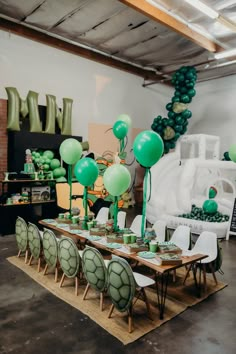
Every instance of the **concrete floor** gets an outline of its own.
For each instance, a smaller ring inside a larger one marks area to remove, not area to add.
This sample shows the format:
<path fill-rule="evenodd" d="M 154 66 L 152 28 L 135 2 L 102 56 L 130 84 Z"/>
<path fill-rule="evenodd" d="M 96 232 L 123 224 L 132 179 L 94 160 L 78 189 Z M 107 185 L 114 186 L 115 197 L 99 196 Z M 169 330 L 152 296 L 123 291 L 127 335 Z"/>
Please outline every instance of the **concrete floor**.
<path fill-rule="evenodd" d="M 83 314 L 54 296 L 35 282 L 21 271 L 6 261 L 7 257 L 18 253 L 14 236 L 0 237 L 0 353 L 35 353 L 52 353 L 56 354 L 65 353 L 79 354 L 110 353 L 121 353 L 194 354 L 234 354 L 236 350 L 235 330 L 236 326 L 236 302 L 235 298 L 236 282 L 236 265 L 235 261 L 236 247 L 236 237 L 231 237 L 229 241 L 225 241 L 221 243 L 223 250 L 223 267 L 224 275 L 217 274 L 218 280 L 226 282 L 230 285 L 222 290 L 163 325 L 132 344 L 125 346 Z"/>

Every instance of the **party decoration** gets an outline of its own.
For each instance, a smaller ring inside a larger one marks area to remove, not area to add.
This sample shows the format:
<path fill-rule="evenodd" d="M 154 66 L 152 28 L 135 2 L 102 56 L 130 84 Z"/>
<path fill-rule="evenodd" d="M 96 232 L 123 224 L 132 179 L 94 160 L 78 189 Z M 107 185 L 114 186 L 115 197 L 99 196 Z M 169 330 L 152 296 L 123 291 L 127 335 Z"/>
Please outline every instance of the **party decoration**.
<path fill-rule="evenodd" d="M 139 163 L 143 166 L 148 168 L 152 166 L 159 160 L 163 153 L 163 141 L 160 136 L 160 135 L 156 133 L 153 131 L 147 131 L 149 130 L 141 132 L 137 135 L 134 141 L 133 145 L 133 149 L 135 157 Z"/>
<path fill-rule="evenodd" d="M 64 140 L 61 144 L 59 150 L 61 157 L 62 158 L 64 162 L 71 165 L 76 163 L 80 158 L 82 154 L 82 149 L 81 144 L 77 140 L 73 138 L 71 138 Z"/>
<path fill-rule="evenodd" d="M 215 197 L 217 194 L 217 189 L 215 187 L 211 186 L 209 189 L 209 199 L 211 199 L 215 198 Z"/>
<path fill-rule="evenodd" d="M 196 90 L 194 88 L 197 78 L 196 68 L 188 66 L 183 66 L 173 74 L 172 83 L 175 87 L 174 95 L 171 100 L 166 106 L 168 118 L 158 115 L 153 121 L 151 128 L 153 130 L 159 134 L 163 140 L 164 146 L 164 153 L 168 153 L 170 149 L 175 148 L 176 143 L 180 136 L 184 134 L 187 131 L 188 121 L 192 116 L 191 110 L 188 110 L 188 104 L 191 103 L 192 99 L 196 94 Z"/>
<path fill-rule="evenodd" d="M 236 144 L 234 144 L 230 146 L 228 154 L 230 159 L 234 162 L 236 162 Z"/>
<path fill-rule="evenodd" d="M 128 131 L 128 126 L 126 122 L 122 121 L 116 121 L 113 126 L 112 131 L 113 129 L 113 133 L 117 139 L 122 140 L 127 135 Z"/>
<path fill-rule="evenodd" d="M 204 201 L 203 206 L 203 210 L 208 214 L 215 214 L 217 212 L 218 206 L 217 202 L 213 200 L 209 199 L 209 200 Z"/>
<path fill-rule="evenodd" d="M 216 223 L 224 222 L 229 220 L 229 215 L 223 214 L 218 211 L 212 214 L 207 211 L 207 212 L 203 209 L 194 205 L 192 205 L 191 211 L 192 212 L 179 215 L 178 214 L 179 217 L 188 219 L 205 221 L 208 222 L 218 222 Z M 206 208 L 208 209 L 208 202 Z"/>
<path fill-rule="evenodd" d="M 43 153 L 43 157 L 46 157 L 44 158 L 49 159 L 49 164 L 51 159 L 52 160 L 54 156 L 54 152 L 50 150 L 45 150 Z M 47 162 L 48 164 L 48 161 Z"/>
<path fill-rule="evenodd" d="M 224 151 L 223 158 L 222 160 L 225 161 L 231 161 L 230 156 L 229 158 L 229 153 L 227 150 L 225 153 Z"/>
<path fill-rule="evenodd" d="M 123 194 L 128 188 L 130 184 L 131 180 L 131 178 L 130 173 L 126 167 L 120 164 L 114 164 L 106 169 L 106 170 L 103 177 L 104 185 L 108 192 L 113 196 L 119 196 Z"/>
<path fill-rule="evenodd" d="M 7 130 L 20 131 L 20 115 L 24 118 L 29 114 L 30 126 L 30 132 L 42 132 L 42 126 L 39 113 L 38 104 L 38 93 L 33 91 L 29 91 L 25 100 L 21 98 L 16 88 L 12 87 L 6 87 L 6 90 L 8 98 L 8 119 Z M 71 126 L 72 108 L 73 100 L 69 98 L 63 98 L 63 110 L 59 109 L 56 102 L 56 97 L 52 95 L 46 95 L 47 107 L 46 124 L 45 133 L 55 134 L 55 121 L 57 120 L 62 135 L 71 135 Z"/>
<path fill-rule="evenodd" d="M 60 164 L 60 160 L 56 159 L 52 159 L 50 163 L 50 166 L 52 170 L 56 169 L 56 168 L 60 167 L 61 163 Z"/>
<path fill-rule="evenodd" d="M 130 128 L 132 123 L 132 121 L 129 115 L 125 114 L 121 114 L 117 117 L 117 121 L 123 121 L 127 124 L 128 128 Z"/>
<path fill-rule="evenodd" d="M 83 185 L 84 186 L 89 186 L 93 185 L 96 180 L 98 176 L 99 171 L 98 167 L 96 163 L 93 159 L 85 157 L 78 161 L 75 166 L 74 171 L 76 177 L 79 183 Z"/>

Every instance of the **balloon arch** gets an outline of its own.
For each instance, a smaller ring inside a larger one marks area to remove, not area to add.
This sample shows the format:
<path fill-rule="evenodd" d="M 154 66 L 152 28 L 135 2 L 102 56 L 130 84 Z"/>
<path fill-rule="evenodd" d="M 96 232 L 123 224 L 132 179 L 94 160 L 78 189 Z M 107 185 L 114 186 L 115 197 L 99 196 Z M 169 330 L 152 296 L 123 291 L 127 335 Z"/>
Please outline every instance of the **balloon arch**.
<path fill-rule="evenodd" d="M 192 116 L 192 112 L 188 108 L 188 103 L 191 103 L 192 99 L 196 94 L 194 87 L 197 79 L 196 69 L 193 67 L 183 66 L 174 73 L 172 79 L 172 83 L 175 87 L 175 91 L 171 101 L 166 106 L 168 113 L 168 118 L 158 115 L 154 120 L 151 126 L 151 129 L 158 133 L 163 140 L 164 144 L 164 153 L 168 153 L 170 149 L 174 149 L 177 141 L 181 135 L 183 135 L 187 131 L 188 121 Z"/>

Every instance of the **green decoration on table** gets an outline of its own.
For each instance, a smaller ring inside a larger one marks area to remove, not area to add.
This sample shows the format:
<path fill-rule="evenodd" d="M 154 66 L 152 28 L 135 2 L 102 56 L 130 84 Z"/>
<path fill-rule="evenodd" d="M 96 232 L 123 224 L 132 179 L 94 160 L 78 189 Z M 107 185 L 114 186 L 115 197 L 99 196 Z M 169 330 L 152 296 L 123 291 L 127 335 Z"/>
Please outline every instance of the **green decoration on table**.
<path fill-rule="evenodd" d="M 73 138 L 69 138 L 69 139 L 64 140 L 61 144 L 59 149 L 60 155 L 63 161 L 70 165 L 75 164 L 80 158 L 82 154 L 82 149 L 81 145 L 79 141 Z"/>
<path fill-rule="evenodd" d="M 168 153 L 170 149 L 174 149 L 177 139 L 187 131 L 188 121 L 191 118 L 192 114 L 190 110 L 188 110 L 188 105 L 196 94 L 196 90 L 194 88 L 197 77 L 196 68 L 188 66 L 183 66 L 173 74 L 172 83 L 175 87 L 174 95 L 171 100 L 166 106 L 168 113 L 168 118 L 163 118 L 160 114 L 154 119 L 152 124 L 151 129 L 160 134 L 164 144 L 164 153 Z M 170 131 L 170 126 L 173 131 Z"/>
<path fill-rule="evenodd" d="M 142 166 L 146 168 L 144 177 L 143 198 L 142 221 L 141 228 L 141 234 L 143 240 L 145 236 L 146 205 L 147 203 L 147 190 L 148 176 L 150 184 L 151 184 L 151 176 L 150 169 L 161 157 L 163 153 L 164 147 L 162 139 L 159 134 L 152 131 L 144 131 L 139 133 L 135 139 L 133 145 L 133 149 L 135 157 Z M 149 190 L 151 191 L 151 185 Z M 149 198 L 150 200 L 150 195 Z"/>

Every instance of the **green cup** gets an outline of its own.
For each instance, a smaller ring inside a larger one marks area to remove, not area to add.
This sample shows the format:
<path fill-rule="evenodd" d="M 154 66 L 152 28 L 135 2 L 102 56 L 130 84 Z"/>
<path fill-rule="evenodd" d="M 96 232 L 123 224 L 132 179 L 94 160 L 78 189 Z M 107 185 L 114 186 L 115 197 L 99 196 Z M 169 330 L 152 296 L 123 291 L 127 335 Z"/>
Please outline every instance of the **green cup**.
<path fill-rule="evenodd" d="M 72 219 L 72 224 L 77 224 L 78 220 L 78 217 L 77 216 L 73 216 Z"/>
<path fill-rule="evenodd" d="M 70 214 L 69 213 L 65 215 L 66 219 L 69 220 L 70 218 Z"/>
<path fill-rule="evenodd" d="M 130 240 L 131 244 L 136 243 L 137 237 L 136 235 L 130 235 Z"/>
<path fill-rule="evenodd" d="M 152 252 L 156 253 L 158 249 L 158 243 L 151 243 L 150 241 L 149 245 L 149 249 L 151 253 Z"/>
<path fill-rule="evenodd" d="M 59 213 L 58 218 L 60 219 L 64 219 L 64 215 L 65 217 L 64 213 Z"/>
<path fill-rule="evenodd" d="M 123 237 L 124 244 L 127 244 L 131 243 L 131 236 L 127 234 L 124 234 Z"/>
<path fill-rule="evenodd" d="M 87 221 L 87 228 L 89 231 L 92 227 L 93 229 L 93 221 L 89 221 L 88 223 Z"/>

